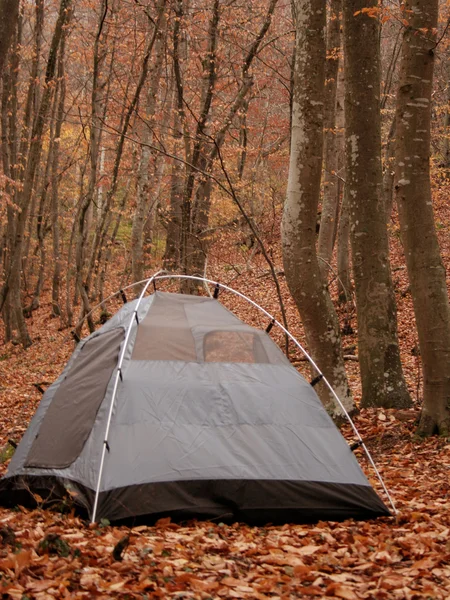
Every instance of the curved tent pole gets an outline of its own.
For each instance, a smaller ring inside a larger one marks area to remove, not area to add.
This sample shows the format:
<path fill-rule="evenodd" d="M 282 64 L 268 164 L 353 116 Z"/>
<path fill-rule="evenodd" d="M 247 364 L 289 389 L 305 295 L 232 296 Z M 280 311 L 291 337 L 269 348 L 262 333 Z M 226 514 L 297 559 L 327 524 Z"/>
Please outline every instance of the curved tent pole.
<path fill-rule="evenodd" d="M 275 317 L 254 301 L 242 293 L 224 284 L 200 276 L 180 275 L 171 274 L 167 275 L 159 274 L 163 271 L 159 271 L 150 278 L 130 285 L 126 289 L 145 282 L 145 286 L 140 295 L 128 327 L 122 351 L 118 365 L 115 383 L 111 400 L 98 478 L 92 518 L 92 522 L 95 522 L 100 487 L 103 470 L 106 451 L 108 447 L 108 437 L 119 380 L 122 376 L 121 368 L 133 322 L 136 317 L 138 308 L 143 297 L 150 284 L 158 280 L 175 279 L 185 279 L 203 282 L 215 285 L 217 289 L 221 288 L 231 292 L 249 303 L 264 314 L 288 336 L 301 351 L 306 358 L 319 375 L 337 402 L 351 426 L 372 467 L 395 514 L 397 510 L 381 475 L 370 453 L 352 419 L 342 402 L 327 379 L 313 359 L 302 345 Z M 110 298 L 117 294 L 113 294 Z"/>
<path fill-rule="evenodd" d="M 118 364 L 114 386 L 111 398 L 107 421 L 103 445 L 95 496 L 91 522 L 94 523 L 95 521 L 98 505 L 101 481 L 103 472 L 106 453 L 107 450 L 109 450 L 108 439 L 110 427 L 119 381 L 122 377 L 122 366 L 129 339 L 134 320 L 137 319 L 137 313 L 141 302 L 149 286 L 161 271 L 159 271 L 149 279 L 148 279 L 139 297 L 129 323 L 123 345 Z"/>
<path fill-rule="evenodd" d="M 375 464 L 372 457 L 348 412 L 342 402 L 329 382 L 313 359 L 306 350 L 300 343 L 280 322 L 261 306 L 240 292 L 230 287 L 215 281 L 202 277 L 183 275 L 158 275 L 153 278 L 157 280 L 174 278 L 175 279 L 189 279 L 203 281 L 217 286 L 231 292 L 245 300 L 263 313 L 277 325 L 293 342 L 299 348 L 326 385 L 331 393 L 338 403 L 351 426 L 358 439 L 359 443 L 364 450 L 371 465 L 379 480 L 395 514 L 397 511 L 395 505 L 390 495 L 378 469 Z"/>
<path fill-rule="evenodd" d="M 117 291 L 111 294 L 96 305 L 87 313 L 80 319 L 74 327 L 73 330 L 75 330 L 82 325 L 85 320 L 94 313 L 97 309 L 110 300 L 116 296 L 120 295 L 123 292 L 138 285 L 146 283 L 148 281 L 148 277 L 146 279 L 130 284 L 121 288 Z M 160 273 L 165 273 L 165 270 L 159 270 L 155 276 Z"/>

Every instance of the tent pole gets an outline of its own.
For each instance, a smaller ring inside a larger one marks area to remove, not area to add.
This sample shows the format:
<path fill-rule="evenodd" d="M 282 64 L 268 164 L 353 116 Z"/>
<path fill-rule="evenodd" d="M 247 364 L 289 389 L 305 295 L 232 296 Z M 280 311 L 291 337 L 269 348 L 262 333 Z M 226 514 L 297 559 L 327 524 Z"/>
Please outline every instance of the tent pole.
<path fill-rule="evenodd" d="M 128 326 L 122 349 L 117 367 L 116 376 L 110 404 L 102 451 L 96 489 L 91 521 L 93 523 L 96 521 L 100 489 L 106 454 L 107 449 L 109 449 L 108 443 L 108 439 L 112 417 L 119 381 L 122 377 L 122 366 L 132 328 L 141 302 L 147 289 L 161 271 L 158 271 L 154 276 L 148 279 L 139 297 Z"/>

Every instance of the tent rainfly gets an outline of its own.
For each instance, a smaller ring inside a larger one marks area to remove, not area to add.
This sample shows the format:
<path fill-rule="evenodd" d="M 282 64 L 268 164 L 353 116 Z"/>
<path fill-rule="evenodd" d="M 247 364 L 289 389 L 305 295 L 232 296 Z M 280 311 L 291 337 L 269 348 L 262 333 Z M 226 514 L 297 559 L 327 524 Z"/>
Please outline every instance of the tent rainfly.
<path fill-rule="evenodd" d="M 370 518 L 391 514 L 367 480 L 348 445 L 321 404 L 312 386 L 297 372 L 266 333 L 243 323 L 215 298 L 157 292 L 125 304 L 107 323 L 79 343 L 62 374 L 48 389 L 12 459 L 6 476 L 0 481 L 0 498 L 3 504 L 26 504 L 38 495 L 46 501 L 69 495 L 95 520 L 105 518 L 114 521 L 142 516 L 151 521 L 167 515 L 177 520 L 205 518 L 258 524 Z"/>

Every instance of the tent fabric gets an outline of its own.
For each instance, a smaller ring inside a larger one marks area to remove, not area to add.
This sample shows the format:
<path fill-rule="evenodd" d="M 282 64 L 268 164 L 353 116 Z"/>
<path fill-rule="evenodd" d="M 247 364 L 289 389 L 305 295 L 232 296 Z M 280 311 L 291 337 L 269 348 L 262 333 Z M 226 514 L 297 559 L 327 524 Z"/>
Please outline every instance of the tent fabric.
<path fill-rule="evenodd" d="M 250 523 L 275 522 L 308 522 L 320 519 L 370 518 L 390 513 L 371 487 L 349 447 L 323 407 L 313 388 L 304 380 L 266 333 L 244 324 L 215 299 L 157 292 L 142 300 L 135 319 L 136 301 L 127 304 L 106 324 L 79 345 L 62 375 L 47 391 L 0 484 L 0 500 L 12 504 L 37 492 L 43 498 L 60 496 L 66 491 L 91 517 L 108 415 L 112 400 L 118 360 L 127 326 L 131 327 L 114 404 L 96 517 L 117 520 L 142 516 L 152 519 L 168 515 L 174 518 L 220 518 L 224 520 L 244 520 Z M 62 434 L 52 439 L 59 422 L 70 432 L 66 451 Z"/>
<path fill-rule="evenodd" d="M 107 385 L 117 363 L 120 345 L 124 337 L 124 330 L 120 328 L 89 338 L 82 348 L 78 359 L 58 388 L 51 404 L 48 409 L 28 455 L 25 465 L 31 467 L 63 468 L 71 465 L 80 453 L 92 428 L 99 407 L 104 397 Z M 67 410 L 67 398 L 71 398 L 71 408 Z"/>

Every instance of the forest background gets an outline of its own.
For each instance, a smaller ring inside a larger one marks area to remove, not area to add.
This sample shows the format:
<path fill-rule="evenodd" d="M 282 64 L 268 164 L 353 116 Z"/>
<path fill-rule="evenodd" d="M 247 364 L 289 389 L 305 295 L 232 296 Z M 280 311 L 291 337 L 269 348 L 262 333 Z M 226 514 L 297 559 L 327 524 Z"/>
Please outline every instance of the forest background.
<path fill-rule="evenodd" d="M 290 585 L 301 586 L 302 594 L 389 598 L 390 590 L 403 590 L 397 597 L 445 596 L 450 574 L 445 569 L 448 491 L 443 491 L 449 454 L 445 438 L 418 443 L 413 434 L 450 433 L 450 314 L 445 270 L 449 257 L 449 2 L 433 0 L 399 2 L 296 0 L 246 3 L 232 0 L 85 1 L 0 1 L 0 44 L 1 102 L 0 305 L 4 343 L 0 358 L 3 442 L 18 440 L 33 413 L 42 388 L 57 376 L 78 338 L 96 328 L 121 302 L 120 295 L 107 302 L 109 295 L 162 269 L 209 277 L 247 293 L 271 312 L 305 343 L 349 410 L 364 408 L 357 418 L 400 504 L 399 545 L 390 540 L 385 523 L 350 535 L 356 565 L 372 565 L 347 578 L 333 561 L 346 533 L 331 533 L 325 524 L 312 533 L 329 545 L 303 551 L 302 532 L 292 528 L 290 543 L 274 528 L 269 546 L 283 553 L 264 576 L 270 583 L 239 591 L 252 585 L 251 570 L 233 562 L 228 583 L 211 576 L 211 589 L 201 590 L 203 577 L 179 578 L 160 552 L 161 581 L 150 587 L 155 594 L 167 577 L 202 597 L 223 590 L 237 597 L 272 597 Z M 7 583 L 14 592 L 50 593 L 55 577 L 28 571 L 36 557 L 29 551 L 21 567 L 4 551 L 15 574 Z M 32 530 L 25 552 L 45 533 L 49 515 L 39 512 L 3 517 L 19 531 Z M 223 293 L 220 298 L 246 321 L 265 328 L 262 318 Z M 83 582 L 68 563 L 73 589 L 101 589 L 100 576 Z M 106 528 L 90 551 L 100 557 L 117 535 Z M 251 535 L 245 528 L 236 535 L 242 551 L 253 557 Z M 322 383 L 316 387 L 330 413 L 340 414 Z M 304 359 L 291 347 L 290 358 L 309 377 Z M 158 544 L 174 531 L 144 532 Z M 373 535 L 370 558 L 357 538 Z M 207 293 L 204 287 L 185 282 L 184 293 Z M 101 578 L 124 589 L 113 570 Z M 414 491 L 406 483 L 420 473 L 423 481 Z M 227 552 L 235 542 L 233 530 L 227 530 Z M 302 565 L 288 558 L 297 547 Z M 130 296 L 140 293 L 139 285 L 125 292 Z M 283 348 L 282 333 L 271 332 Z"/>

